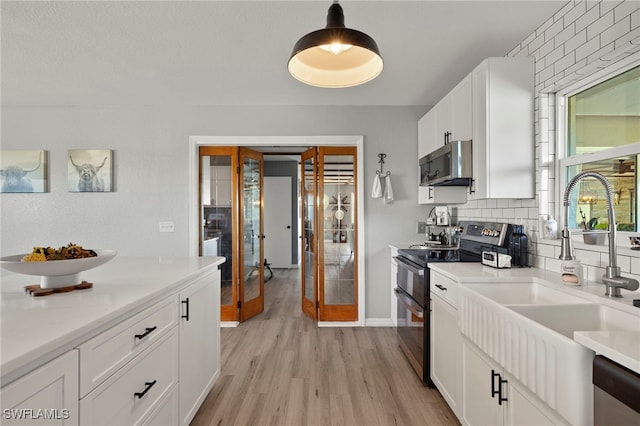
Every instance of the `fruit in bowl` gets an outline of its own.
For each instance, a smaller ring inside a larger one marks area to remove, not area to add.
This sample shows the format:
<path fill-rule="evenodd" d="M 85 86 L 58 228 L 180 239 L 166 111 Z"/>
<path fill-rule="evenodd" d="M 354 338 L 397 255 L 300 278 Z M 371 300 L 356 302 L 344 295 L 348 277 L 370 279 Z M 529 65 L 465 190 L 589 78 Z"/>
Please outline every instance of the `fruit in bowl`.
<path fill-rule="evenodd" d="M 81 283 L 80 272 L 97 267 L 113 259 L 118 253 L 114 250 L 87 250 L 95 254 L 84 257 L 72 257 L 79 256 L 80 252 L 75 249 L 64 253 L 51 253 L 47 256 L 46 249 L 37 246 L 32 253 L 9 256 L 0 258 L 0 266 L 5 269 L 19 274 L 40 276 L 40 288 L 58 288 L 76 285 Z M 46 260 L 41 260 L 43 255 Z M 75 245 L 71 247 L 81 247 Z"/>

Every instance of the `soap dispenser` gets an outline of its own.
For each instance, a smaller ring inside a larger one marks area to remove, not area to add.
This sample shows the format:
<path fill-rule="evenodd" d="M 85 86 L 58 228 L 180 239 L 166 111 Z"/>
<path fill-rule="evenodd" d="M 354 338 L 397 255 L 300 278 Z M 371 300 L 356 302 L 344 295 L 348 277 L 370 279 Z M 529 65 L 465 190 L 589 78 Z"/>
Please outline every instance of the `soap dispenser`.
<path fill-rule="evenodd" d="M 582 285 L 583 279 L 583 267 L 581 262 L 575 258 L 575 252 L 572 244 L 570 230 L 565 226 L 562 231 L 561 251 L 560 258 L 562 260 L 561 267 L 561 279 L 564 285 Z"/>

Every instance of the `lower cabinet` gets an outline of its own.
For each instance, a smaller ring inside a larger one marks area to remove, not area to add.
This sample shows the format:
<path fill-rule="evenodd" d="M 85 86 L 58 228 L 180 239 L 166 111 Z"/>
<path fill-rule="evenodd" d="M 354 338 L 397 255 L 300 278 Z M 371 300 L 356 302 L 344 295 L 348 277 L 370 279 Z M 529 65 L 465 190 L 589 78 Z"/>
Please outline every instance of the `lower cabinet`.
<path fill-rule="evenodd" d="M 219 350 L 220 346 L 220 309 L 214 309 L 220 299 L 219 291 L 220 271 L 216 271 L 217 280 L 203 279 L 194 283 L 179 294 L 181 307 L 180 332 L 180 380 L 179 384 L 180 406 L 180 424 L 188 425 L 211 389 L 215 380 L 219 374 L 220 368 Z"/>
<path fill-rule="evenodd" d="M 143 310 L 127 317 L 102 332 L 79 344 L 76 348 L 0 388 L 1 415 L 0 424 L 5 425 L 170 425 L 188 425 L 211 389 L 220 372 L 220 271 L 217 270 L 193 281 L 179 292 L 169 293 L 166 298 Z"/>
<path fill-rule="evenodd" d="M 514 379 L 470 342 L 462 337 L 462 412 L 459 419 L 463 425 L 529 425 L 533 426 L 550 425 L 561 425 L 566 423 Z"/>
<path fill-rule="evenodd" d="M 81 425 L 129 425 L 138 424 L 153 411 L 157 409 L 165 396 L 173 390 L 178 381 L 178 330 L 174 327 L 155 343 L 98 386 L 80 401 Z"/>
<path fill-rule="evenodd" d="M 42 366 L 0 389 L 0 400 L 2 404 L 2 416 L 0 420 L 1 425 L 29 425 L 38 424 L 71 426 L 80 424 L 79 420 L 78 361 L 78 350 L 72 350 Z"/>
<path fill-rule="evenodd" d="M 461 391 L 461 376 L 459 367 L 461 359 L 461 335 L 457 325 L 457 310 L 455 298 L 456 283 L 431 271 L 431 327 L 430 332 L 431 354 L 431 378 L 437 388 L 454 413 L 459 417 L 460 413 Z"/>

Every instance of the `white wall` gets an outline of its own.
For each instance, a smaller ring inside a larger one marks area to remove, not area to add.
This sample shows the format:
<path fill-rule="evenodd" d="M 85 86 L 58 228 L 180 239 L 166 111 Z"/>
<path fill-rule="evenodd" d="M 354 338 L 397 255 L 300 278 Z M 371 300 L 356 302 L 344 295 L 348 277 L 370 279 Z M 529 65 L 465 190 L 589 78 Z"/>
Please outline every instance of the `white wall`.
<path fill-rule="evenodd" d="M 117 249 L 121 255 L 186 255 L 188 251 L 188 136 L 364 135 L 364 157 L 365 224 L 364 228 L 366 275 L 366 318 L 389 318 L 388 245 L 392 241 L 414 240 L 419 208 L 417 202 L 417 167 L 406 167 L 417 162 L 417 121 L 427 108 L 412 107 L 296 107 L 122 108 L 49 108 L 5 107 L 2 111 L 2 149 L 45 149 L 49 155 L 49 192 L 42 194 L 1 194 L 1 251 L 3 255 L 27 252 L 35 245 L 61 246 L 71 241 L 87 247 Z M 68 193 L 66 180 L 67 150 L 75 148 L 108 148 L 114 150 L 114 171 L 115 193 Z M 369 197 L 380 151 L 387 153 L 385 169 L 392 171 L 395 201 L 389 205 Z M 175 233 L 158 233 L 158 221 L 174 221 Z"/>

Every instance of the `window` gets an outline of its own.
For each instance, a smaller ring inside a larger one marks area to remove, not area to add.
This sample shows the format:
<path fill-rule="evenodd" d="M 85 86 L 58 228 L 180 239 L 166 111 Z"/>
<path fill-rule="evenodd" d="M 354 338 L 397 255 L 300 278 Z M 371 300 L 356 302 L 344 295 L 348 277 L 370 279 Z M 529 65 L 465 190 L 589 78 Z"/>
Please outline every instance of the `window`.
<path fill-rule="evenodd" d="M 565 95 L 560 100 L 566 107 L 564 114 L 566 126 L 564 157 L 560 162 L 560 172 L 563 177 L 559 194 L 561 198 L 567 182 L 578 173 L 585 171 L 595 171 L 606 177 L 612 189 L 615 215 L 618 230 L 636 232 L 640 228 L 637 216 L 639 210 L 638 193 L 639 182 L 637 173 L 640 150 L 640 66 L 636 66 L 608 79 L 583 90 Z M 604 229 L 608 228 L 606 192 L 602 184 L 592 179 L 584 179 L 576 186 L 571 195 L 569 217 L 569 228 L 587 227 L 597 229 Z"/>

